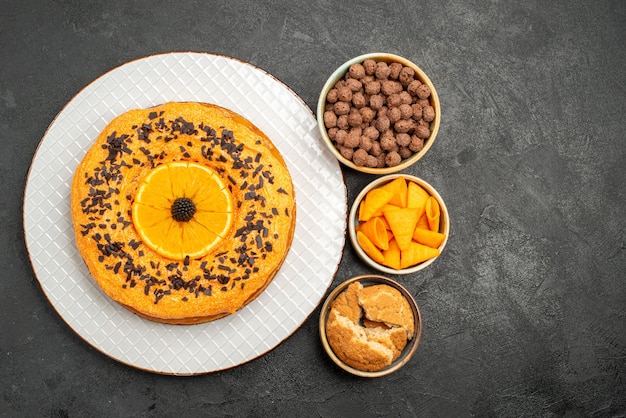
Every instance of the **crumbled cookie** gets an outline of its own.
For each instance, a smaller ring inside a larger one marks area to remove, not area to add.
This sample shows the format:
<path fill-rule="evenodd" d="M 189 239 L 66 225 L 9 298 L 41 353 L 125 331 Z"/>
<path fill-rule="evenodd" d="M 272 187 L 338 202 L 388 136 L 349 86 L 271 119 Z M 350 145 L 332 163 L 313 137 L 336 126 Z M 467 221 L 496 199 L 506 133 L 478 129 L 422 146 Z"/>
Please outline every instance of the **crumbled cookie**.
<path fill-rule="evenodd" d="M 359 370 L 370 371 L 382 370 L 399 357 L 409 341 L 414 337 L 415 331 L 414 317 L 409 304 L 405 297 L 396 289 L 386 284 L 364 286 L 359 282 L 354 282 L 332 302 L 326 326 L 326 333 L 329 344 L 336 355 L 345 363 Z"/>

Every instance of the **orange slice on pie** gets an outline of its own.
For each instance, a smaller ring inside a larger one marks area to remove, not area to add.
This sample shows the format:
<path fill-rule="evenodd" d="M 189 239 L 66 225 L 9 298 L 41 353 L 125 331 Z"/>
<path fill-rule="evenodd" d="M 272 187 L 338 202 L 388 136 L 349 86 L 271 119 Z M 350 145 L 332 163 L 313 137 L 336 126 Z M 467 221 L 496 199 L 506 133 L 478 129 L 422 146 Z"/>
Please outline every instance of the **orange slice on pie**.
<path fill-rule="evenodd" d="M 196 163 L 179 161 L 158 166 L 147 176 L 139 187 L 132 208 L 132 217 L 133 223 L 140 237 L 147 246 L 164 257 L 176 260 L 183 260 L 187 257 L 192 258 L 199 258 L 210 252 L 226 235 L 233 224 L 234 216 L 234 207 L 233 198 L 223 179 L 214 170 Z"/>

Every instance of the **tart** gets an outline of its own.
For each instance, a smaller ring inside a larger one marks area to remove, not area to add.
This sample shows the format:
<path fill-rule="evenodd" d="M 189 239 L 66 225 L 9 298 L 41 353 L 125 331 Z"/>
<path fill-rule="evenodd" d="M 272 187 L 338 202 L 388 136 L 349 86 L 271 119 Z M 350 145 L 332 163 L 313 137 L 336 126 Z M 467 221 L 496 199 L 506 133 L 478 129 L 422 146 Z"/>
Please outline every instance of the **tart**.
<path fill-rule="evenodd" d="M 295 194 L 291 177 L 284 160 L 269 138 L 249 121 L 232 111 L 215 105 L 187 102 L 171 102 L 153 108 L 131 110 L 117 117 L 103 130 L 76 169 L 72 184 L 71 211 L 77 247 L 95 281 L 108 296 L 131 311 L 147 319 L 170 324 L 195 324 L 214 320 L 236 312 L 256 298 L 270 283 L 285 260 L 293 238 L 296 213 Z"/>

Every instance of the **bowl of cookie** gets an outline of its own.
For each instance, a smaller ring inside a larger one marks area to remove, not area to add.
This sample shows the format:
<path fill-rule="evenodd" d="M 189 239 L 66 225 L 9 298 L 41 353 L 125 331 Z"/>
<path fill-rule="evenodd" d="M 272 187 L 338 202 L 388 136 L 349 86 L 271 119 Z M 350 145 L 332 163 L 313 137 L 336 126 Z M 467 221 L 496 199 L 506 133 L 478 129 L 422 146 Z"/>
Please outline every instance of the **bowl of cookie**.
<path fill-rule="evenodd" d="M 350 59 L 334 71 L 322 88 L 317 104 L 317 124 L 323 139 L 328 148 L 341 163 L 355 170 L 371 174 L 390 174 L 405 169 L 423 157 L 434 143 L 440 126 L 441 108 L 437 92 L 430 79 L 422 69 L 408 59 L 389 53 L 369 53 Z"/>
<path fill-rule="evenodd" d="M 398 370 L 408 363 L 415 353 L 420 343 L 422 328 L 422 320 L 419 308 L 410 292 L 398 282 L 387 277 L 379 275 L 359 275 L 351 278 L 338 285 L 329 295 L 322 306 L 319 323 L 320 336 L 323 347 L 333 362 L 342 369 L 354 375 L 371 378 L 385 376 Z"/>
<path fill-rule="evenodd" d="M 399 275 L 414 273 L 430 266 L 441 254 L 446 246 L 450 230 L 449 212 L 443 199 L 433 186 L 421 178 L 411 175 L 397 173 L 379 177 L 362 189 L 353 202 L 348 219 L 348 232 L 352 246 L 361 260 L 381 273 Z"/>

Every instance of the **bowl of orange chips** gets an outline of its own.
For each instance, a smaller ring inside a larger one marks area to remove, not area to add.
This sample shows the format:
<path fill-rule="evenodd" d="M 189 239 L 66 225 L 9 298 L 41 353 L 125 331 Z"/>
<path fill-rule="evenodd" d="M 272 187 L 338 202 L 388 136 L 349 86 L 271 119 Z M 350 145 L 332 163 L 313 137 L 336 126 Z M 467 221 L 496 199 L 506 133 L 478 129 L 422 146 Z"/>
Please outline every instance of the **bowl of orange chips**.
<path fill-rule="evenodd" d="M 443 200 L 439 194 L 429 183 L 415 176 L 404 174 L 392 174 L 375 179 L 359 193 L 352 206 L 349 218 L 349 233 L 351 242 L 359 257 L 370 266 L 382 272 L 390 274 L 410 274 L 421 270 L 431 265 L 442 252 L 447 242 L 450 226 L 448 211 Z"/>

